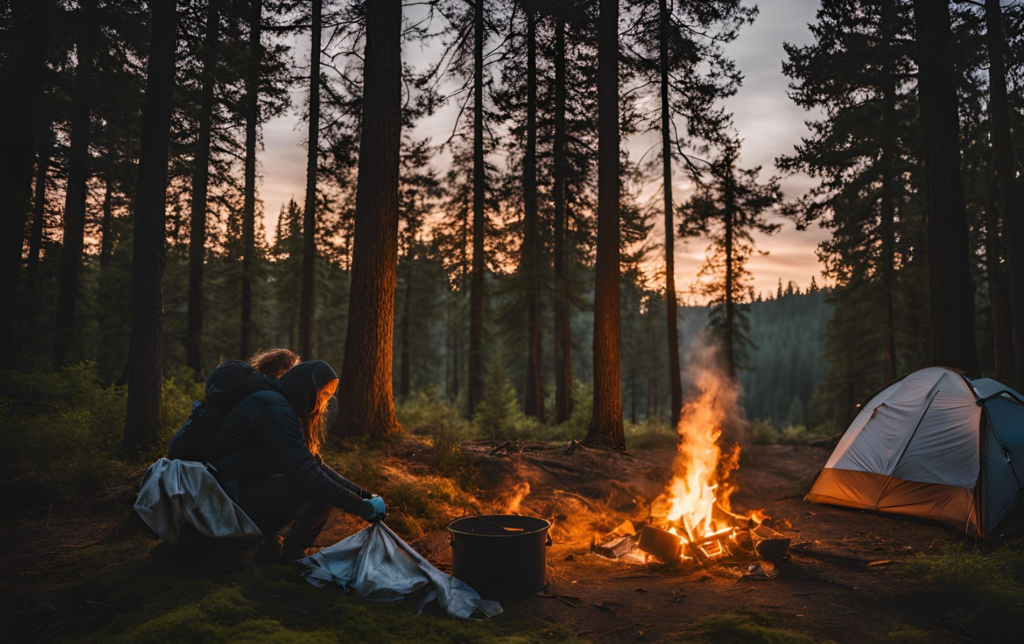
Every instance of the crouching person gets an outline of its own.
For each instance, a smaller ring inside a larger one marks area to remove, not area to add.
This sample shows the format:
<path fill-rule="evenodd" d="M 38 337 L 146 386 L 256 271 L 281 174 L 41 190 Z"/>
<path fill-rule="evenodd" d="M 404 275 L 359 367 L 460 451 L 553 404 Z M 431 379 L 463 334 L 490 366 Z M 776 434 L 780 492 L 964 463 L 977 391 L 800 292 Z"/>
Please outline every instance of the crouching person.
<path fill-rule="evenodd" d="M 335 507 L 370 522 L 380 521 L 386 513 L 383 500 L 344 478 L 322 461 L 320 451 L 325 439 L 325 417 L 329 401 L 337 389 L 338 377 L 326 362 L 312 361 L 298 364 L 279 377 L 279 386 L 247 395 L 228 414 L 217 432 L 216 446 L 225 456 L 216 463 L 214 476 L 228 495 L 258 527 L 264 536 L 253 557 L 256 564 L 294 561 L 307 555 Z M 276 534 L 290 524 L 291 528 L 285 540 Z M 248 544 L 238 542 L 239 549 Z"/>

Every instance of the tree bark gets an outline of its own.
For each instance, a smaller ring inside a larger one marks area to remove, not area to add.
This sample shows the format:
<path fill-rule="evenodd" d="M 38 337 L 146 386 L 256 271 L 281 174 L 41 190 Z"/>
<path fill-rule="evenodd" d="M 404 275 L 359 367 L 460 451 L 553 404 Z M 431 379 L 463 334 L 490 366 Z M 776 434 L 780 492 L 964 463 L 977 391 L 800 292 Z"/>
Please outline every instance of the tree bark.
<path fill-rule="evenodd" d="M 90 169 L 91 117 L 92 89 L 96 41 L 96 0 L 84 0 L 82 4 L 77 51 L 78 60 L 75 72 L 70 123 L 70 143 L 65 200 L 61 263 L 58 284 L 58 291 L 52 360 L 54 366 L 64 366 L 74 339 L 76 308 L 84 242 L 87 190 Z"/>
<path fill-rule="evenodd" d="M 398 185 L 401 130 L 401 35 L 402 6 L 400 0 L 375 0 L 366 5 L 366 37 L 362 124 L 355 215 L 355 235 L 352 260 L 349 318 L 339 390 L 343 392 L 338 422 L 344 435 L 367 434 L 376 440 L 401 431 L 395 414 L 392 388 L 394 303 L 396 279 L 398 223 Z"/>
<path fill-rule="evenodd" d="M 165 210 L 171 113 L 175 73 L 175 47 L 177 14 L 175 0 L 152 0 L 152 23 L 136 194 L 134 210 L 132 283 L 132 319 L 129 343 L 127 408 L 123 441 L 125 452 L 133 453 L 153 447 L 159 438 L 160 426 L 159 412 L 162 388 L 163 298 L 163 281 L 165 261 Z"/>
<path fill-rule="evenodd" d="M 727 374 L 731 380 L 735 380 L 736 376 L 735 343 L 735 316 L 734 293 L 735 280 L 733 255 L 734 251 L 734 234 L 736 207 L 736 197 L 734 187 L 734 169 L 735 151 L 728 151 L 726 155 L 723 178 L 724 188 L 723 193 L 724 207 L 724 238 L 726 269 L 725 274 L 725 321 L 723 342 L 724 356 Z"/>
<path fill-rule="evenodd" d="M 914 0 L 918 58 L 919 100 L 925 152 L 928 260 L 930 295 L 931 363 L 973 372 L 977 370 L 973 290 L 969 265 L 968 231 L 960 165 L 958 107 L 952 53 L 949 8 L 947 3 L 930 0 Z"/>
<path fill-rule="evenodd" d="M 320 63 L 322 19 L 322 0 L 312 0 L 312 18 L 310 64 L 310 77 L 307 158 L 306 187 L 303 222 L 303 246 L 299 328 L 300 338 L 300 354 L 307 358 L 313 355 L 313 345 L 315 330 L 315 279 L 316 241 L 316 206 L 319 136 L 320 98 Z"/>
<path fill-rule="evenodd" d="M 882 129 L 883 145 L 881 157 L 882 182 L 881 191 L 881 220 L 880 224 L 881 246 L 880 270 L 882 286 L 883 334 L 885 373 L 884 382 L 891 382 L 897 378 L 897 369 L 893 305 L 895 286 L 895 193 L 896 187 L 895 166 L 897 140 L 896 135 L 897 120 L 896 109 L 896 79 L 892 68 L 896 13 L 895 0 L 884 0 L 881 10 L 881 25 L 884 53 L 884 83 L 882 99 L 883 117 Z"/>
<path fill-rule="evenodd" d="M 993 154 L 1006 242 L 1011 307 L 1009 323 L 1013 330 L 1013 358 L 1012 381 L 1018 390 L 1024 389 L 1024 208 L 1017 197 L 1015 163 L 1009 120 L 1009 110 L 1007 94 L 1005 53 L 1006 45 L 999 0 L 986 0 L 985 7 L 989 60 L 990 112 L 992 127 Z"/>
<path fill-rule="evenodd" d="M 553 241 L 555 292 L 554 312 L 555 366 L 555 423 L 560 424 L 568 420 L 572 411 L 572 376 L 571 333 L 568 287 L 568 277 L 566 196 L 566 81 L 565 19 L 559 14 L 556 18 L 555 50 L 554 54 L 555 82 L 553 159 L 553 184 L 554 230 Z"/>
<path fill-rule="evenodd" d="M 5 90 L 0 121 L 0 368 L 13 366 L 18 355 L 17 326 L 18 314 L 17 303 L 27 216 L 31 207 L 36 122 L 44 75 L 46 48 L 50 31 L 50 14 L 54 4 L 53 0 L 21 0 L 10 4 L 10 25 L 11 40 L 5 47 L 10 55 L 0 80 Z"/>
<path fill-rule="evenodd" d="M 36 292 L 38 281 L 40 259 L 46 213 L 46 195 L 47 181 L 53 149 L 53 136 L 48 130 L 39 137 L 34 187 L 34 195 L 31 226 L 29 234 L 29 248 L 24 295 L 24 306 L 18 308 L 22 317 L 21 345 L 33 344 L 36 334 Z"/>
<path fill-rule="evenodd" d="M 670 393 L 670 415 L 671 427 L 675 428 L 680 420 L 682 405 L 682 391 L 677 318 L 678 311 L 674 273 L 674 219 L 672 175 L 672 154 L 670 132 L 669 84 L 668 79 L 669 68 L 668 49 L 669 16 L 666 0 L 659 0 L 660 23 L 659 44 L 660 66 L 661 122 L 662 140 L 664 209 L 666 280 L 667 332 Z"/>
<path fill-rule="evenodd" d="M 401 341 L 399 361 L 399 395 L 406 398 L 411 394 L 410 362 L 411 302 L 413 290 L 413 277 L 416 269 L 410 265 L 405 270 L 405 291 L 403 301 L 401 329 Z M 411 261 L 412 257 L 407 257 L 406 262 Z"/>
<path fill-rule="evenodd" d="M 485 196 L 485 182 L 483 136 L 483 49 L 484 39 L 483 0 L 477 0 L 474 4 L 474 113 L 473 136 L 473 204 L 472 271 L 470 287 L 470 318 L 468 364 L 468 413 L 471 418 L 482 396 L 483 384 L 482 359 L 483 305 L 485 260 L 484 256 Z"/>
<path fill-rule="evenodd" d="M 993 176 L 986 206 L 985 219 L 985 257 L 993 340 L 993 355 L 996 379 L 1005 383 L 1014 381 L 1014 364 L 1011 298 L 1008 277 L 1002 262 L 1005 253 L 1003 241 L 1000 232 L 1000 213 L 998 207 L 998 179 Z"/>
<path fill-rule="evenodd" d="M 532 6 L 526 8 L 527 26 L 527 106 L 526 145 L 523 168 L 524 230 L 521 261 L 526 279 L 528 330 L 528 346 L 524 408 L 526 415 L 545 423 L 544 398 L 540 359 L 540 272 L 536 151 L 537 137 L 537 79 L 536 56 L 536 11 Z"/>
<path fill-rule="evenodd" d="M 251 11 L 249 20 L 248 65 L 246 76 L 245 117 L 245 143 L 243 221 L 242 273 L 241 278 L 241 315 L 239 357 L 244 360 L 251 353 L 252 317 L 252 288 L 255 248 L 256 153 L 258 135 L 259 105 L 258 95 L 261 66 L 261 42 L 262 0 L 251 0 Z"/>
<path fill-rule="evenodd" d="M 213 115 L 216 56 L 220 25 L 220 0 L 209 0 L 202 56 L 203 64 L 203 77 L 200 101 L 199 129 L 193 169 L 188 263 L 189 269 L 187 305 L 186 354 L 186 365 L 198 376 L 202 375 L 201 343 L 204 309 L 204 273 L 206 242 L 207 205 L 212 119 Z"/>
<path fill-rule="evenodd" d="M 621 390 L 619 273 L 620 267 L 619 181 L 618 33 L 618 0 L 600 0 L 598 46 L 598 234 L 597 238 L 593 352 L 594 378 L 593 414 L 585 443 L 625 451 Z"/>

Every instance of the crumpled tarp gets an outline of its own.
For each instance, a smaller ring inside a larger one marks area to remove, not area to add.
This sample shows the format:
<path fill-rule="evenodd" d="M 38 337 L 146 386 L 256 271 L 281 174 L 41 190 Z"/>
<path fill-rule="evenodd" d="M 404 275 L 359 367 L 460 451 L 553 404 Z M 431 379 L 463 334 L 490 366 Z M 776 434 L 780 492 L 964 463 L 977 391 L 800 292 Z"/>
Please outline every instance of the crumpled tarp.
<path fill-rule="evenodd" d="M 323 549 L 299 562 L 312 568 L 305 573 L 308 582 L 318 586 L 333 583 L 350 592 L 355 592 L 366 599 L 380 601 L 397 601 L 422 590 L 426 592 L 416 611 L 421 612 L 426 604 L 436 599 L 442 608 L 453 617 L 467 619 L 478 609 L 489 618 L 503 612 L 498 602 L 483 599 L 468 585 L 438 570 L 409 546 L 382 522 L 378 522 L 332 546 Z"/>
<path fill-rule="evenodd" d="M 134 509 L 148 526 L 163 540 L 172 544 L 178 539 L 183 524 L 191 525 L 201 534 L 214 538 L 261 537 L 261 532 L 252 520 L 230 499 L 204 464 L 197 462 L 159 458 L 145 473 Z"/>

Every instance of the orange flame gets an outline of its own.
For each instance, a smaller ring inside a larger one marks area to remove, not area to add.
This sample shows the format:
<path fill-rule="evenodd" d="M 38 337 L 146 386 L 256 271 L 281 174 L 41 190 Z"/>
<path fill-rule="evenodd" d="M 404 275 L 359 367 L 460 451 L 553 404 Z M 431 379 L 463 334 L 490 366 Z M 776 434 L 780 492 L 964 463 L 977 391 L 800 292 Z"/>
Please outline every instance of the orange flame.
<path fill-rule="evenodd" d="M 679 437 L 678 452 L 673 465 L 674 475 L 665 492 L 655 504 L 655 515 L 663 518 L 667 524 L 679 528 L 670 530 L 692 543 L 706 538 L 729 537 L 733 527 L 729 499 L 735 487 L 729 479 L 730 473 L 739 466 L 739 446 L 735 445 L 724 453 L 719 444 L 724 422 L 738 416 L 739 387 L 721 372 L 710 349 L 704 348 L 691 358 L 691 368 L 695 375 L 694 386 L 699 395 L 683 407 L 677 431 Z M 720 544 L 711 544 L 705 556 L 721 550 Z M 727 512 L 715 512 L 716 505 Z"/>

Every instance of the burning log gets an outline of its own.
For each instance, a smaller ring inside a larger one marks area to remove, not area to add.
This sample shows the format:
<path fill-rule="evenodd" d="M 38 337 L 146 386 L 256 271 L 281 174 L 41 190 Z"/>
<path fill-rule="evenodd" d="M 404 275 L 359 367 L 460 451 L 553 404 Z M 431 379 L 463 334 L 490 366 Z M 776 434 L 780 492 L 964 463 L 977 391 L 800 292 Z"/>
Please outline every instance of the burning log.
<path fill-rule="evenodd" d="M 677 535 L 671 532 L 650 526 L 645 526 L 640 533 L 637 548 L 669 564 L 675 564 L 679 563 L 682 547 L 682 539 Z"/>

